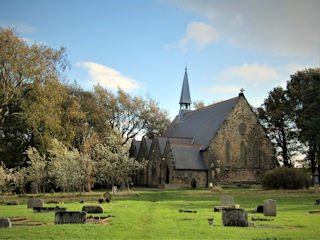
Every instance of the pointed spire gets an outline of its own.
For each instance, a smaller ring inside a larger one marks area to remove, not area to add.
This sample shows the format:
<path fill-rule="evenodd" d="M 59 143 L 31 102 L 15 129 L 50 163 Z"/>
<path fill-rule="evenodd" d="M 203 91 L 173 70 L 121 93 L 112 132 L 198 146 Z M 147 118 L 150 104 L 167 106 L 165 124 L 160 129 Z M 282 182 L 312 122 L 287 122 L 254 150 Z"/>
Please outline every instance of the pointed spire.
<path fill-rule="evenodd" d="M 181 95 L 179 103 L 181 108 L 189 109 L 191 102 L 189 86 L 188 79 L 187 71 L 187 67 L 186 66 L 185 71 L 184 78 L 182 88 Z"/>

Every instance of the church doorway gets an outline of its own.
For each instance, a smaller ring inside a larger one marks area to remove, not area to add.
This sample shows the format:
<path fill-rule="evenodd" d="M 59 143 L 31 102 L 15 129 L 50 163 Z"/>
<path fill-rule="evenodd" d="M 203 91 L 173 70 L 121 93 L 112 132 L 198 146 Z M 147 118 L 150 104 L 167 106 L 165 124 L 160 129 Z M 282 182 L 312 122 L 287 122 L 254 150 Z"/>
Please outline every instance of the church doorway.
<path fill-rule="evenodd" d="M 196 186 L 197 184 L 195 179 L 193 177 L 191 184 L 191 188 L 196 188 Z"/>
<path fill-rule="evenodd" d="M 167 165 L 166 168 L 166 172 L 165 183 L 168 184 L 169 184 L 169 169 Z"/>

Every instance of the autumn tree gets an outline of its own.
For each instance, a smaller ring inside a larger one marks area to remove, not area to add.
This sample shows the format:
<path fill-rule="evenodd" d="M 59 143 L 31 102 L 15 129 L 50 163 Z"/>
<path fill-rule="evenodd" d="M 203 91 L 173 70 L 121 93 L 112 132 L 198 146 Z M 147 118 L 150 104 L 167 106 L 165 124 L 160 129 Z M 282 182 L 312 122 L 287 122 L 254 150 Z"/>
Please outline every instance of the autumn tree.
<path fill-rule="evenodd" d="M 35 185 L 36 189 L 36 192 L 41 192 L 41 188 L 43 193 L 45 190 L 46 182 L 48 174 L 47 169 L 47 165 L 46 156 L 41 155 L 36 148 L 30 147 L 29 148 L 26 152 L 28 156 L 29 160 L 30 161 L 27 161 L 28 165 L 29 165 L 27 169 L 28 176 L 28 180 Z"/>
<path fill-rule="evenodd" d="M 88 186 L 88 181 L 91 181 L 92 174 L 94 166 L 92 161 L 89 155 L 81 153 L 75 148 L 69 150 L 60 142 L 56 139 L 53 139 L 49 150 L 50 156 L 49 169 L 49 173 L 50 177 L 54 179 L 56 186 L 61 188 L 64 191 L 71 192 L 75 193 L 75 191 L 84 191 L 86 186 Z"/>
<path fill-rule="evenodd" d="M 205 105 L 204 101 L 200 100 L 196 100 L 198 101 L 195 101 L 192 103 L 193 107 L 193 109 L 197 109 L 205 107 Z"/>
<path fill-rule="evenodd" d="M 299 130 L 299 138 L 301 142 L 305 143 L 308 148 L 308 156 L 313 174 L 315 171 L 316 166 L 320 161 L 320 100 L 320 67 L 315 69 L 308 69 L 301 71 L 299 71 L 292 75 L 290 80 L 287 84 L 287 89 L 288 95 L 292 110 L 295 114 L 295 122 Z"/>
<path fill-rule="evenodd" d="M 44 115 L 42 119 L 35 113 L 45 110 L 50 110 L 43 103 L 52 104 L 52 99 L 42 98 L 43 89 L 47 89 L 49 93 L 55 87 L 60 75 L 60 70 L 64 70 L 67 65 L 64 48 L 57 50 L 49 48 L 42 44 L 37 43 L 30 45 L 16 35 L 14 29 L 6 29 L 0 28 L 0 157 L 9 165 L 21 165 L 26 160 L 22 153 L 38 138 L 37 133 L 44 130 L 43 126 L 36 124 L 49 118 L 52 123 L 56 118 L 50 114 Z M 34 100 L 39 100 L 44 101 L 34 105 Z M 49 90 L 50 84 L 55 86 Z M 34 120 L 28 118 L 33 116 Z M 44 107 L 39 109 L 39 105 Z M 37 128 L 38 132 L 34 132 Z"/>
<path fill-rule="evenodd" d="M 98 85 L 94 89 L 94 95 L 96 98 L 99 110 L 101 108 L 100 115 L 104 120 L 104 123 L 113 129 L 118 130 L 123 140 L 123 145 L 140 133 L 144 133 L 151 136 L 161 135 L 169 125 L 168 112 L 160 109 L 157 103 L 151 98 L 147 96 L 147 100 L 139 97 L 133 97 L 119 88 L 116 94 L 115 94 L 109 90 L 105 89 Z"/>
<path fill-rule="evenodd" d="M 261 123 L 266 129 L 269 137 L 274 144 L 276 148 L 276 154 L 279 158 L 279 160 L 283 162 L 284 166 L 289 167 L 293 166 L 292 160 L 292 156 L 296 155 L 300 145 L 297 138 L 297 129 L 295 123 L 292 118 L 292 113 L 290 107 L 290 103 L 285 90 L 280 87 L 276 87 L 271 92 L 270 90 L 268 98 L 264 102 L 261 107 L 257 109 L 258 111 L 258 116 Z"/>
<path fill-rule="evenodd" d="M 144 167 L 143 163 L 138 162 L 133 158 L 129 158 L 128 145 L 123 145 L 122 134 L 116 130 L 106 138 L 104 144 L 99 144 L 95 146 L 94 151 L 94 161 L 96 162 L 97 172 L 97 179 L 100 184 L 112 186 L 124 182 L 128 185 L 132 182 L 131 178 L 136 172 Z"/>

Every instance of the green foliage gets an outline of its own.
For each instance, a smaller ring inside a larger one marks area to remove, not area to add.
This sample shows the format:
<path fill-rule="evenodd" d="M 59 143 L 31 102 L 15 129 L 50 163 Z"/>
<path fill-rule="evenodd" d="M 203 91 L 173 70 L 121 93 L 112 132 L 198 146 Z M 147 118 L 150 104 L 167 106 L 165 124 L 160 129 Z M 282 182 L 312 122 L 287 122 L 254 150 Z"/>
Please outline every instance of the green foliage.
<path fill-rule="evenodd" d="M 128 184 L 132 182 L 131 176 L 144 167 L 144 165 L 133 158 L 129 158 L 128 146 L 123 145 L 123 140 L 120 133 L 113 131 L 115 132 L 105 139 L 105 143 L 96 145 L 94 149 L 93 157 L 96 163 L 97 173 L 97 178 L 99 183 L 106 185 L 112 185 L 119 184 L 123 182 Z"/>
<path fill-rule="evenodd" d="M 262 180 L 262 184 L 264 188 L 271 189 L 295 189 L 308 188 L 311 184 L 311 178 L 309 174 L 310 173 L 308 173 L 302 169 L 290 168 L 285 167 L 281 167 L 274 170 L 270 170 L 266 172 Z"/>
<path fill-rule="evenodd" d="M 288 82 L 287 87 L 288 94 L 290 101 L 291 106 L 295 114 L 295 120 L 296 124 L 300 130 L 299 135 L 299 139 L 309 147 L 308 152 L 310 163 L 311 161 L 312 172 L 314 172 L 316 164 L 320 162 L 320 123 L 320 68 L 316 69 L 307 69 L 303 71 L 299 71 L 291 76 L 291 80 Z"/>
<path fill-rule="evenodd" d="M 205 105 L 204 101 L 200 100 L 196 101 L 195 101 L 191 104 L 193 104 L 193 109 L 197 109 L 205 107 Z"/>
<path fill-rule="evenodd" d="M 36 192 L 41 191 L 41 186 L 44 190 L 46 184 L 47 176 L 47 165 L 46 156 L 41 156 L 41 155 L 36 148 L 29 147 L 29 148 L 26 152 L 30 160 L 26 162 L 30 165 L 29 166 L 27 170 L 28 174 L 28 180 L 36 185 Z"/>
<path fill-rule="evenodd" d="M 99 85 L 94 87 L 94 95 L 97 101 L 97 105 L 100 110 L 99 114 L 104 121 L 107 122 L 111 129 L 117 129 L 123 138 L 123 144 L 126 144 L 129 140 L 133 138 L 138 134 L 143 132 L 150 136 L 162 135 L 171 122 L 168 118 L 168 112 L 160 109 L 155 101 L 151 97 L 147 97 L 147 101 L 139 97 L 132 97 L 121 89 L 118 89 L 117 94 L 115 94 Z"/>
<path fill-rule="evenodd" d="M 276 150 L 276 154 L 279 158 L 278 159 L 283 162 L 284 166 L 288 167 L 292 167 L 293 165 L 291 158 L 295 155 L 301 152 L 301 145 L 298 141 L 297 134 L 298 134 L 298 130 L 295 123 L 293 118 L 289 100 L 286 91 L 280 87 L 276 87 L 269 94 L 268 98 L 264 102 L 261 107 L 257 109 L 258 111 L 258 116 L 261 123 L 267 130 L 268 136 L 275 146 Z"/>
<path fill-rule="evenodd" d="M 71 192 L 79 191 L 83 191 L 85 186 L 87 186 L 89 181 L 91 181 L 92 174 L 94 170 L 93 162 L 88 154 L 80 153 L 77 149 L 73 149 L 69 151 L 63 144 L 56 139 L 53 139 L 49 150 L 50 156 L 49 171 L 49 175 L 53 178 L 55 183 L 57 187 L 60 187 L 64 191 Z"/>

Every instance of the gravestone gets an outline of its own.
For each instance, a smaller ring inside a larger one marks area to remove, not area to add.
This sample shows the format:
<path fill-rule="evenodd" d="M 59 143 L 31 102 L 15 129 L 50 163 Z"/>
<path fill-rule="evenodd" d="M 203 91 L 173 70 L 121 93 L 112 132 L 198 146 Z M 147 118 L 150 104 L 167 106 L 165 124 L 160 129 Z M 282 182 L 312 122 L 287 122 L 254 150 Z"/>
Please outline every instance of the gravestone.
<path fill-rule="evenodd" d="M 86 212 L 56 212 L 55 215 L 55 224 L 86 224 Z"/>
<path fill-rule="evenodd" d="M 229 195 L 222 195 L 221 198 L 221 206 L 228 206 L 230 207 L 234 205 L 234 197 Z"/>
<path fill-rule="evenodd" d="M 276 216 L 276 200 L 268 199 L 269 200 L 264 200 L 264 205 L 263 210 L 264 216 Z"/>
<path fill-rule="evenodd" d="M 112 195 L 116 195 L 117 193 L 117 186 L 113 186 L 112 189 Z"/>
<path fill-rule="evenodd" d="M 102 206 L 92 205 L 85 205 L 87 206 L 83 206 L 82 211 L 89 213 L 104 213 L 104 210 Z"/>
<path fill-rule="evenodd" d="M 316 199 L 315 201 L 315 205 L 320 205 L 320 199 Z"/>
<path fill-rule="evenodd" d="M 44 207 L 44 201 L 40 199 L 36 199 L 32 198 L 28 200 L 27 208 L 42 207 Z"/>
<path fill-rule="evenodd" d="M 10 228 L 11 226 L 11 221 L 7 218 L 0 218 L 0 228 Z"/>
<path fill-rule="evenodd" d="M 38 194 L 38 189 L 36 183 L 32 182 L 31 181 L 30 192 L 32 194 Z"/>
<path fill-rule="evenodd" d="M 223 226 L 233 226 L 244 227 L 248 227 L 248 216 L 247 212 L 243 209 L 230 208 L 226 208 L 222 210 L 222 220 Z"/>

